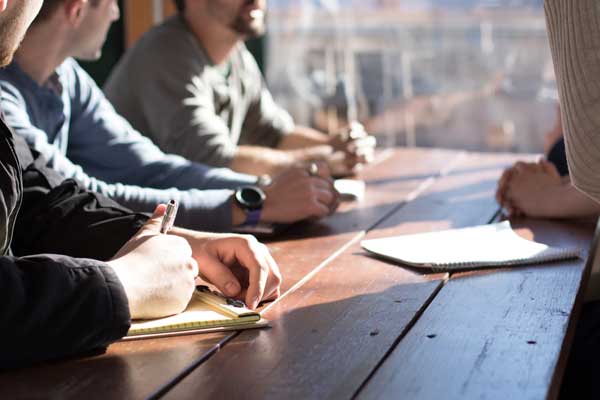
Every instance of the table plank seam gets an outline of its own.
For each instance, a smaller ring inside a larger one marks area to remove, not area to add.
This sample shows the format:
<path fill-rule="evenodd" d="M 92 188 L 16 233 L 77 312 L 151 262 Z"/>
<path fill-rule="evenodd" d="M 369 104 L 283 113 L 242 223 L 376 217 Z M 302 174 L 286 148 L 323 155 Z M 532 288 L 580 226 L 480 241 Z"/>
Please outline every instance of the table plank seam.
<path fill-rule="evenodd" d="M 393 344 L 353 394 L 352 399 L 356 399 L 367 385 L 369 381 L 376 373 L 380 367 L 417 322 L 434 300 L 451 278 L 452 273 L 446 273 L 440 284 L 436 289 L 403 330 Z M 375 229 L 380 224 L 407 204 L 415 200 L 428 189 L 438 180 L 446 176 L 467 156 L 467 152 L 460 152 L 456 158 L 437 174 L 427 179 L 419 185 L 419 187 L 409 194 L 401 204 L 388 213 L 369 229 L 368 231 Z M 501 217 L 502 208 L 500 206 L 485 223 L 488 224 L 495 222 Z"/>
<path fill-rule="evenodd" d="M 228 342 L 237 336 L 242 331 L 236 331 L 223 338 L 220 342 L 216 344 L 208 351 L 202 355 L 202 356 L 186 367 L 180 372 L 161 386 L 153 393 L 146 398 L 149 400 L 154 400 L 159 399 L 165 395 L 176 385 L 203 363 L 215 354 Z"/>
<path fill-rule="evenodd" d="M 342 254 L 349 248 L 360 240 L 365 237 L 368 232 L 372 230 L 396 212 L 398 212 L 405 206 L 416 199 L 434 185 L 437 180 L 449 174 L 468 154 L 463 151 L 455 155 L 454 159 L 438 172 L 429 177 L 419 184 L 419 186 L 406 195 L 406 197 L 399 204 L 370 226 L 359 232 L 345 244 L 333 253 L 278 298 L 265 307 L 261 312 L 265 313 L 290 294 L 296 291 L 307 283 L 334 260 Z M 236 331 L 226 337 L 212 349 L 186 368 L 179 374 L 149 397 L 150 400 L 158 399 L 164 396 L 183 379 L 201 365 L 208 360 L 230 341 L 240 334 L 243 331 Z M 446 276 L 427 301 L 403 331 L 393 345 L 371 373 L 359 388 L 356 393 L 365 385 L 372 374 L 374 374 L 378 367 L 393 350 L 403 337 L 409 332 L 411 327 L 415 324 L 419 317 L 426 309 L 428 305 L 432 302 L 447 280 Z M 383 162 L 393 154 L 393 151 L 384 151 L 377 161 L 377 163 Z"/>
<path fill-rule="evenodd" d="M 362 231 L 328 257 L 316 267 L 289 289 L 278 298 L 273 301 L 261 311 L 264 313 L 269 310 L 276 304 L 285 298 L 290 294 L 294 292 L 304 285 L 309 281 L 319 272 L 323 269 L 336 258 L 340 255 L 346 250 L 361 239 L 366 235 L 366 231 Z"/>
<path fill-rule="evenodd" d="M 360 232 L 328 257 L 299 281 L 278 298 L 265 307 L 261 312 L 266 312 L 288 295 L 294 292 L 311 280 L 317 273 L 323 269 L 346 250 L 362 238 L 365 237 L 368 232 L 376 227 L 392 215 L 397 212 L 409 203 L 417 198 L 434 184 L 436 180 L 447 175 L 452 169 L 456 167 L 461 160 L 466 157 L 466 152 L 460 152 L 452 161 L 437 173 L 423 181 L 418 187 L 411 191 L 399 205 L 395 207 L 378 220 L 371 226 Z"/>
<path fill-rule="evenodd" d="M 419 186 L 412 191 L 395 207 L 379 219 L 365 230 L 365 234 L 374 229 L 409 203 L 415 200 L 435 183 L 437 180 L 446 176 L 455 168 L 462 159 L 466 157 L 466 152 L 460 152 L 455 158 L 437 173 L 429 177 L 419 184 Z"/>
<path fill-rule="evenodd" d="M 359 396 L 361 392 L 366 386 L 370 380 L 389 356 L 394 351 L 397 346 L 417 322 L 449 280 L 449 275 L 447 272 L 442 280 L 440 280 L 440 283 L 420 309 L 418 310 L 410 321 L 400 333 L 398 337 L 386 352 L 373 369 L 357 389 L 352 396 L 351 399 L 355 399 Z"/>

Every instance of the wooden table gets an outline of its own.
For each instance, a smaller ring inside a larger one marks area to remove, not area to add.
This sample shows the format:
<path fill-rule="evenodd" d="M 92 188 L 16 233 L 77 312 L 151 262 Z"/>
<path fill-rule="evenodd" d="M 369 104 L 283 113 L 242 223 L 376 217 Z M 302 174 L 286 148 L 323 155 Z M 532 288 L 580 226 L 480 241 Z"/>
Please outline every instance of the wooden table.
<path fill-rule="evenodd" d="M 381 153 L 378 161 L 360 174 L 367 183 L 367 195 L 362 202 L 344 203 L 336 214 L 320 222 L 299 224 L 268 244 L 285 277 L 281 299 L 263 307 L 264 316 L 273 322 L 271 329 L 183 336 L 115 343 L 101 356 L 0 373 L 0 398 L 154 398 L 179 399 L 220 398 L 269 399 L 377 398 L 446 399 L 494 398 L 511 399 L 556 398 L 589 270 L 583 260 L 456 274 L 422 274 L 365 255 L 359 244 L 362 239 L 484 224 L 497 219 L 498 207 L 493 198 L 497 179 L 504 168 L 524 156 L 505 154 L 480 154 L 431 149 L 400 149 Z M 594 226 L 589 222 L 513 221 L 520 234 L 544 243 L 588 249 Z"/>

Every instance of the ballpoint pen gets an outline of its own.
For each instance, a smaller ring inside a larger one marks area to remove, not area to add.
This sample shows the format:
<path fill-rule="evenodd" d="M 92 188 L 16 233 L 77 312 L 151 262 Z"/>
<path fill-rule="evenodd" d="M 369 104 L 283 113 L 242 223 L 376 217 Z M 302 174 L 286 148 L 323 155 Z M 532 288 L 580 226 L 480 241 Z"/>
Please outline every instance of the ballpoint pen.
<path fill-rule="evenodd" d="M 171 229 L 174 223 L 176 216 L 178 207 L 178 203 L 174 200 L 170 200 L 168 204 L 167 203 L 167 208 L 163 216 L 160 229 L 160 233 L 165 234 Z"/>

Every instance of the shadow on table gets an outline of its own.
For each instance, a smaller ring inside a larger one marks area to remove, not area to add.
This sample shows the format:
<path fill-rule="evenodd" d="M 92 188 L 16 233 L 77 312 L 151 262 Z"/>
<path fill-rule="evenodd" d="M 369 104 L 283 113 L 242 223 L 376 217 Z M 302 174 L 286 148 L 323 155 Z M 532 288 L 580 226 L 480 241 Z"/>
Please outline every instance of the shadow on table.
<path fill-rule="evenodd" d="M 267 330 L 245 331 L 192 375 L 182 390 L 191 391 L 195 388 L 207 388 L 206 397 L 236 398 L 241 395 L 240 387 L 254 398 L 351 398 L 375 368 L 403 335 L 439 286 L 441 281 L 431 281 L 396 283 L 390 282 L 393 276 L 400 278 L 407 275 L 397 271 L 401 274 L 379 275 L 365 281 L 340 276 L 339 282 L 327 288 L 319 286 L 321 295 L 316 293 L 310 297 L 304 290 L 282 305 L 269 311 L 265 316 L 272 321 L 272 328 Z M 301 299 L 314 299 L 314 303 L 290 309 L 285 309 Z M 223 371 L 229 371 L 235 378 L 235 385 L 227 384 L 228 377 L 223 376 Z M 239 342 L 244 344 L 237 349 L 232 347 Z"/>
<path fill-rule="evenodd" d="M 82 357 L 45 363 L 24 368 L 0 372 L 0 399 L 46 399 L 85 398 L 86 400 L 114 398 L 131 399 L 146 398 L 152 394 L 203 355 L 227 334 L 208 334 L 141 340 L 130 342 L 118 342 L 110 346 L 106 354 L 90 357 Z"/>
<path fill-rule="evenodd" d="M 375 229 L 386 229 L 395 227 L 402 223 L 424 222 L 431 221 L 434 209 L 436 219 L 444 219 L 444 216 L 454 216 L 458 213 L 479 224 L 492 218 L 498 210 L 494 197 L 496 181 L 491 179 L 451 189 L 427 193 L 418 197 L 411 202 L 389 202 L 372 206 L 357 207 L 344 211 L 339 211 L 332 215 L 319 221 L 303 221 L 292 225 L 279 236 L 262 239 L 266 242 L 296 240 L 311 238 L 318 238 Z M 481 197 L 487 197 L 490 201 L 482 201 Z M 427 214 L 427 219 L 421 216 Z"/>
<path fill-rule="evenodd" d="M 365 182 L 369 185 L 376 186 L 389 184 L 395 182 L 418 180 L 424 180 L 433 177 L 437 177 L 441 174 L 417 174 L 409 175 L 403 174 L 394 177 L 380 178 L 372 178 L 374 179 L 365 178 Z M 501 170 L 512 165 L 511 163 L 495 163 L 497 164 L 482 167 L 464 168 L 451 171 L 444 176 L 454 176 L 463 174 L 463 175 L 483 172 L 486 171 Z"/>

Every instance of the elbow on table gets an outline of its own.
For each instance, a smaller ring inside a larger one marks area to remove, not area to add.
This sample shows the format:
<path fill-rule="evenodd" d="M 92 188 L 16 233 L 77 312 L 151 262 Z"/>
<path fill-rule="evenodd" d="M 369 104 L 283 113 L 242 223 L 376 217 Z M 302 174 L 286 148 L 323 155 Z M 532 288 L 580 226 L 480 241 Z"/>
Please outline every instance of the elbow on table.
<path fill-rule="evenodd" d="M 570 175 L 572 184 L 576 189 L 592 199 L 596 202 L 600 204 L 600 180 L 596 179 L 591 179 L 589 171 L 583 171 L 579 169 L 573 168 L 570 164 L 569 166 L 571 170 Z"/>

